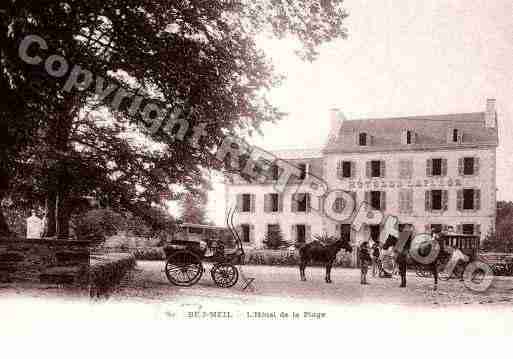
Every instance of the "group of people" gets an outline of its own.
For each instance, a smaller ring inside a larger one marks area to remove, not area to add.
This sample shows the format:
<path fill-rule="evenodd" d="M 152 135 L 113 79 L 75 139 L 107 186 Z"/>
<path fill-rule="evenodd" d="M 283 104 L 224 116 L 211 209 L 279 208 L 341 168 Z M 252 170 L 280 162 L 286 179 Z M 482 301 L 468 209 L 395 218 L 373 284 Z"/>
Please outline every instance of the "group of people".
<path fill-rule="evenodd" d="M 367 275 L 369 266 L 372 266 L 372 276 L 375 277 L 377 273 L 380 277 L 386 275 L 383 268 L 382 257 L 382 250 L 378 242 L 373 242 L 371 248 L 366 240 L 359 246 L 359 260 L 361 272 L 361 284 L 365 285 L 369 284 L 367 280 Z"/>

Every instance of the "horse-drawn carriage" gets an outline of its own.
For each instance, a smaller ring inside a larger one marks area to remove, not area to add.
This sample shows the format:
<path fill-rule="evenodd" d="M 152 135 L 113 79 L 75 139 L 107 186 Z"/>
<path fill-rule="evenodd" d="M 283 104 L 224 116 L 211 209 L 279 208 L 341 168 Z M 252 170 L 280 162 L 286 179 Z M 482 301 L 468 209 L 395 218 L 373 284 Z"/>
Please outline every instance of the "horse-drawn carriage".
<path fill-rule="evenodd" d="M 236 284 L 239 278 L 239 271 L 235 264 L 243 264 L 245 255 L 241 240 L 233 225 L 233 217 L 235 210 L 230 210 L 227 217 L 227 228 L 185 223 L 181 225 L 177 237 L 168 243 L 164 248 L 166 256 L 165 272 L 168 279 L 172 284 L 179 286 L 192 286 L 200 280 L 205 271 L 204 262 L 211 262 L 210 274 L 217 287 L 228 288 Z"/>
<path fill-rule="evenodd" d="M 460 277 L 463 275 L 466 265 L 472 262 L 478 258 L 480 240 L 479 236 L 462 234 L 458 233 L 442 232 L 436 235 L 436 239 L 445 253 L 440 256 L 440 260 L 438 262 L 438 271 L 441 277 L 442 278 L 447 280 L 453 277 Z M 459 262 L 453 273 L 447 273 L 444 269 L 453 255 L 459 255 L 466 260 Z M 428 277 L 432 276 L 432 271 L 424 266 L 417 264 L 416 269 L 416 274 L 421 277 Z M 455 253 L 454 251 L 459 251 Z"/>

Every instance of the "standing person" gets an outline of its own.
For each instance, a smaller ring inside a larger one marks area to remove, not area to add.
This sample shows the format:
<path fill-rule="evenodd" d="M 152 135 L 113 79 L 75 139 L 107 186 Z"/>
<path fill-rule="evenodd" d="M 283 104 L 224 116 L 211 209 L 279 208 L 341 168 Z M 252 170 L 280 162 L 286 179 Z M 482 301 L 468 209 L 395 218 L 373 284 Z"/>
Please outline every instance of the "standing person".
<path fill-rule="evenodd" d="M 372 247 L 372 276 L 375 277 L 377 272 L 379 276 L 381 273 L 380 248 L 378 242 L 374 242 L 374 243 Z"/>
<path fill-rule="evenodd" d="M 368 267 L 372 260 L 372 259 L 370 255 L 368 246 L 368 242 L 364 241 L 361 245 L 359 249 L 359 255 L 361 274 L 361 284 L 364 285 L 368 284 L 366 276 L 368 271 Z"/>

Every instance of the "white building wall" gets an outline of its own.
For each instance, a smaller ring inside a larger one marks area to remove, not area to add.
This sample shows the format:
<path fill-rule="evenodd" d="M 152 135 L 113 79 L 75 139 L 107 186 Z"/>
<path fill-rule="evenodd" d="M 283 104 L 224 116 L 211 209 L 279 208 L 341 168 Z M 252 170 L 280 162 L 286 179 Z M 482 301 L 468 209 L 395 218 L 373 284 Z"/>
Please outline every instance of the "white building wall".
<path fill-rule="evenodd" d="M 379 153 L 329 154 L 325 158 L 325 178 L 331 189 L 340 189 L 350 191 L 356 191 L 358 204 L 364 200 L 364 192 L 371 190 L 386 191 L 386 214 L 398 216 L 400 222 L 413 224 L 416 230 L 422 232 L 426 224 L 435 223 L 455 226 L 461 223 L 473 223 L 481 225 L 481 239 L 493 228 L 495 221 L 496 198 L 495 163 L 495 148 L 476 149 L 455 150 L 426 152 L 422 151 Z M 479 188 L 481 192 L 481 209 L 476 211 L 458 211 L 456 200 L 457 190 L 463 188 Z M 425 210 L 425 191 L 434 189 L 448 190 L 448 210 L 443 212 L 430 212 Z M 478 157 L 480 163 L 479 174 L 472 176 L 459 176 L 458 171 L 458 159 L 463 157 Z M 426 161 L 430 158 L 447 158 L 447 175 L 443 177 L 431 177 L 426 175 Z M 385 178 L 371 179 L 367 178 L 365 172 L 365 162 L 372 160 L 382 160 L 386 162 L 386 174 Z M 399 188 L 413 188 L 413 212 L 409 215 L 399 214 Z M 341 180 L 337 176 L 337 164 L 339 160 L 353 161 L 357 162 L 355 178 Z M 413 172 L 410 180 L 399 179 L 399 163 L 400 159 L 411 159 L 413 163 Z M 325 219 L 325 228 L 330 233 L 335 233 L 336 223 Z"/>

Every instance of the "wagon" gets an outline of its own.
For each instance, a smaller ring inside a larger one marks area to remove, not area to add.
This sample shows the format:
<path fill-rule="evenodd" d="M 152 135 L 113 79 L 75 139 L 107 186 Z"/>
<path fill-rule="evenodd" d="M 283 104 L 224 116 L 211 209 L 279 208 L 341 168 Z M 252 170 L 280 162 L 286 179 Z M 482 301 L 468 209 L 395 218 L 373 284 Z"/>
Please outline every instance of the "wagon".
<path fill-rule="evenodd" d="M 166 261 L 164 270 L 168 281 L 177 286 L 187 287 L 196 284 L 201 278 L 205 270 L 205 263 L 210 263 L 210 276 L 218 287 L 227 288 L 234 286 L 239 278 L 239 271 L 235 264 L 243 264 L 245 255 L 241 240 L 233 225 L 233 215 L 236 210 L 230 210 L 227 217 L 227 226 L 229 231 L 221 227 L 192 224 L 181 225 L 179 238 L 171 241 L 164 247 Z M 235 245 L 232 249 L 226 245 L 231 243 Z"/>
<path fill-rule="evenodd" d="M 469 257 L 469 261 L 465 263 L 461 263 L 455 268 L 454 275 L 460 277 L 463 275 L 466 265 L 472 262 L 478 258 L 480 240 L 479 236 L 456 233 L 447 233 L 441 232 L 436 240 L 444 247 L 449 247 L 460 250 L 465 255 Z M 446 279 L 450 278 L 443 270 L 450 258 L 449 254 L 439 263 L 439 271 L 441 278 Z M 424 277 L 430 277 L 432 274 L 430 270 L 421 265 L 417 265 L 416 270 L 417 276 Z"/>

